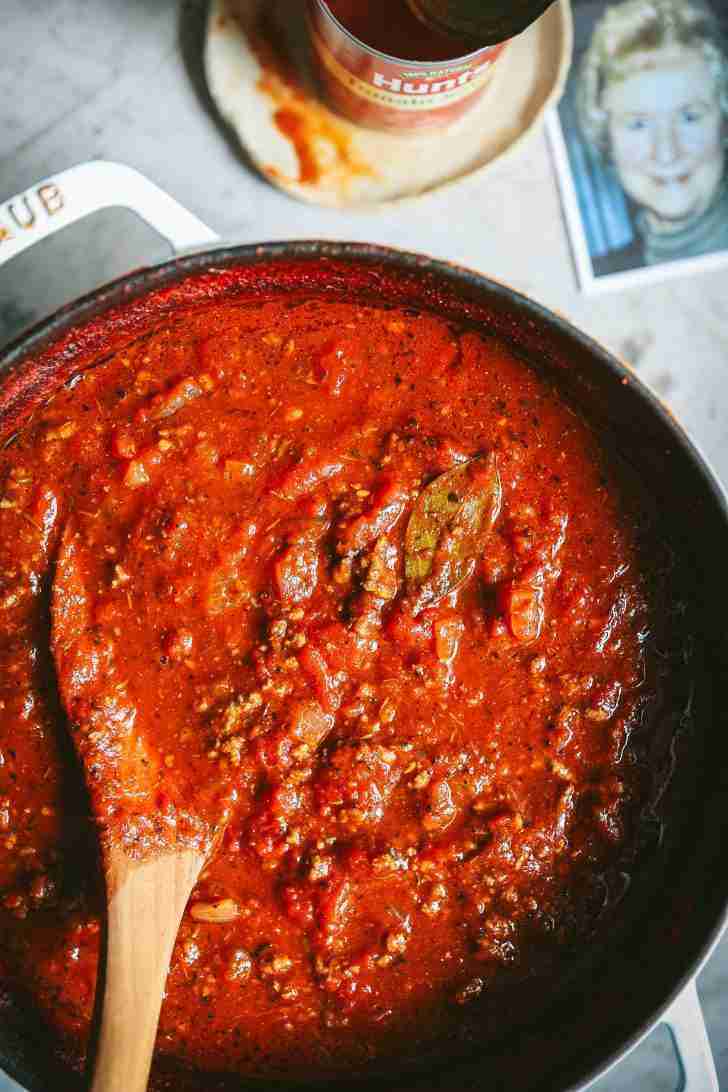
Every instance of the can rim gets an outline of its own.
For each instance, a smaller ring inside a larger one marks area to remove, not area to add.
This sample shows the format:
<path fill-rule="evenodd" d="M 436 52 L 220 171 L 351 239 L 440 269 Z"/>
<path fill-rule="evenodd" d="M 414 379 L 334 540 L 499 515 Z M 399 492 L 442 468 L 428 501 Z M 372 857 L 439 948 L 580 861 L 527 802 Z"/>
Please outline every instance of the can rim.
<path fill-rule="evenodd" d="M 450 60 L 434 61 L 415 61 L 389 54 L 370 46 L 351 32 L 334 14 L 329 7 L 327 0 L 313 0 L 344 36 L 364 51 L 385 61 L 407 66 L 419 71 L 429 71 L 438 64 L 442 67 L 457 69 L 472 61 L 496 50 L 505 43 L 492 43 Z"/>
<path fill-rule="evenodd" d="M 509 39 L 524 32 L 532 22 L 541 17 L 554 0 L 535 0 L 540 9 L 537 15 L 530 13 L 528 9 L 528 0 L 521 0 L 520 7 L 520 14 L 516 13 L 516 24 L 509 36 Z M 440 19 L 439 16 L 426 11 L 423 15 L 423 21 L 434 30 L 447 36 L 455 33 L 449 27 L 447 23 Z M 457 33 L 473 37 L 467 30 L 461 30 Z M 416 5 L 409 3 L 410 7 L 416 10 Z"/>

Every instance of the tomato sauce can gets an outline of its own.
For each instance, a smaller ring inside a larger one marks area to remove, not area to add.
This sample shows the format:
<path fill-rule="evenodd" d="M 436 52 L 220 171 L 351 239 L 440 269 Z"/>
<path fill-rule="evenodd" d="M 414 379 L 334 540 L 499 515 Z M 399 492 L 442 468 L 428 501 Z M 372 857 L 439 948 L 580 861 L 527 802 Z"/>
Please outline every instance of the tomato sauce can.
<path fill-rule="evenodd" d="M 325 0 L 307 0 L 309 26 L 317 73 L 328 102 L 339 113 L 358 125 L 402 133 L 447 127 L 467 112 L 481 97 L 491 81 L 495 64 L 508 42 L 492 44 L 458 58 L 424 62 L 399 59 L 371 47 L 353 35 L 334 15 Z"/>

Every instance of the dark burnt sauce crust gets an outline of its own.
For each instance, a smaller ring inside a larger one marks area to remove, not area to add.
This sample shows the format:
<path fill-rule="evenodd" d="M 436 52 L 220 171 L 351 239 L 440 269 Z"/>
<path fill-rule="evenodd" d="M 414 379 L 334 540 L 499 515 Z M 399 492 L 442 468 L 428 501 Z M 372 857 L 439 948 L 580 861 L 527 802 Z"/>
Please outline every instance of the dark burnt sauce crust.
<path fill-rule="evenodd" d="M 655 641 L 663 611 L 640 542 L 643 500 L 620 480 L 591 430 L 550 384 L 501 343 L 426 314 L 305 299 L 201 310 L 114 355 L 59 392 L 0 455 L 0 870 L 3 970 L 9 984 L 20 983 L 73 1056 L 82 1056 L 92 1011 L 100 928 L 99 879 L 67 744 L 50 657 L 48 591 L 58 553 L 73 542 L 73 575 L 85 592 L 85 655 L 58 658 L 60 681 L 73 696 L 68 720 L 89 754 L 90 786 L 102 834 L 138 856 L 226 825 L 220 847 L 192 896 L 177 942 L 160 1024 L 159 1052 L 203 1070 L 306 1076 L 358 1071 L 374 1060 L 412 1056 L 458 1026 L 470 1006 L 482 1006 L 482 1038 L 502 1033 L 513 1014 L 537 1007 L 543 982 L 559 976 L 623 892 L 634 863 L 651 782 L 645 755 L 658 698 Z M 130 786 L 119 773 L 131 750 L 145 775 Z"/>

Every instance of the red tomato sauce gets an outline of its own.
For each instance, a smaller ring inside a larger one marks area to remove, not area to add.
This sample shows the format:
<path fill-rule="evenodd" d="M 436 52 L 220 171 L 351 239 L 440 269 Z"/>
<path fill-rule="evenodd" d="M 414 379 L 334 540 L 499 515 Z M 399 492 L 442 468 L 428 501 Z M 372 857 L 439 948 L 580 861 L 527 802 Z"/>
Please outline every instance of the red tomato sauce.
<path fill-rule="evenodd" d="M 112 355 L 59 391 L 0 454 L 0 913 L 3 973 L 11 991 L 21 988 L 76 1061 L 83 1055 L 92 1012 L 103 902 L 92 829 L 67 734 L 86 736 L 93 803 L 102 837 L 142 857 L 175 838 L 195 841 L 225 820 L 224 838 L 193 894 L 179 933 L 161 1017 L 158 1053 L 203 1071 L 308 1076 L 358 1072 L 377 1060 L 412 1058 L 477 1012 L 479 1040 L 501 1034 L 518 1013 L 530 1012 L 620 895 L 634 860 L 646 790 L 645 745 L 657 696 L 652 638 L 660 606 L 652 600 L 639 541 L 642 501 L 621 481 L 590 428 L 546 380 L 502 343 L 425 314 L 311 299 L 201 308 Z M 86 611 L 84 645 L 51 663 L 48 604 L 55 560 L 72 535 L 74 572 Z M 144 778 L 130 787 L 119 774 L 129 747 L 143 757 Z M 58 693 L 73 694 L 66 725 Z"/>

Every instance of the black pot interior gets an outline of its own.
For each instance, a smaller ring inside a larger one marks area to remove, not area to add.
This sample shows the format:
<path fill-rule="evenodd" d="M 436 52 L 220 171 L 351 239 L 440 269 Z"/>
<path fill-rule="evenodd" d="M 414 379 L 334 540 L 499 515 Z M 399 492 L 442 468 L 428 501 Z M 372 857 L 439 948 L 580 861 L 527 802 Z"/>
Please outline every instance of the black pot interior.
<path fill-rule="evenodd" d="M 644 484 L 658 511 L 659 536 L 675 560 L 670 594 L 694 639 L 690 660 L 677 670 L 675 712 L 663 729 L 672 742 L 659 760 L 674 767 L 672 780 L 660 806 L 667 819 L 659 845 L 626 898 L 608 945 L 585 954 L 581 965 L 528 1024 L 484 1052 L 474 1031 L 459 1046 L 457 1063 L 449 1049 L 423 1060 L 425 1068 L 346 1081 L 366 1089 L 459 1090 L 489 1088 L 493 1092 L 565 1090 L 583 1083 L 638 1040 L 698 966 L 723 923 L 728 892 L 728 704 L 723 700 L 728 682 L 728 594 L 724 572 L 728 558 L 728 511 L 723 495 L 698 454 L 664 409 L 614 358 L 562 320 L 506 288 L 477 275 L 423 258 L 358 245 L 302 243 L 243 248 L 192 257 L 130 277 L 65 310 L 6 351 L 0 365 L 7 367 L 42 352 L 75 327 L 159 289 L 214 270 L 254 267 L 257 290 L 284 282 L 286 289 L 352 299 L 358 295 L 431 308 L 496 332 L 551 375 Z M 0 1036 L 0 1065 L 32 1092 L 83 1087 L 79 1079 L 63 1069 L 35 1015 L 7 998 Z M 204 1079 L 170 1071 L 160 1074 L 162 1085 L 177 1089 L 241 1088 L 240 1080 Z"/>

